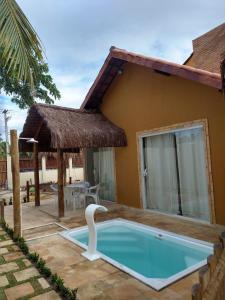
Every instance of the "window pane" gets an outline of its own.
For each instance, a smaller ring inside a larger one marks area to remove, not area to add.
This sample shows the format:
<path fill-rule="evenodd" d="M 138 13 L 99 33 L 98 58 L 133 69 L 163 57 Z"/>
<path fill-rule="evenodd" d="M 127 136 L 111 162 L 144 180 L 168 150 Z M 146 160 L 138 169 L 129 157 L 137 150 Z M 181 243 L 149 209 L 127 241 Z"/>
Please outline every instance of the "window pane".
<path fill-rule="evenodd" d="M 143 138 L 144 156 L 145 180 L 146 208 L 155 209 L 164 212 L 178 214 L 179 210 L 179 202 L 182 210 L 182 215 L 203 220 L 209 220 L 208 190 L 208 184 L 206 172 L 205 153 L 204 147 L 203 132 L 202 127 L 168 133 L 151 136 Z"/>
<path fill-rule="evenodd" d="M 115 201 L 115 186 L 114 165 L 113 152 L 112 148 L 101 148 L 97 149 L 88 149 L 87 154 L 87 173 L 88 181 L 93 185 L 100 184 L 100 199 L 104 200 Z"/>
<path fill-rule="evenodd" d="M 199 129 L 194 129 L 183 131 L 176 133 L 177 148 L 180 179 L 181 198 L 183 215 L 202 219 L 209 220 L 208 193 L 208 189 L 206 173 L 205 156 L 203 137 L 203 133 L 201 128 L 197 128 Z"/>
<path fill-rule="evenodd" d="M 161 211 L 166 212 L 177 214 L 178 210 L 177 175 L 176 171 L 174 139 L 173 134 L 164 134 L 145 138 L 145 146 L 144 150 L 145 156 L 145 164 L 147 173 L 145 178 L 146 182 L 146 199 L 147 208 L 156 209 Z"/>

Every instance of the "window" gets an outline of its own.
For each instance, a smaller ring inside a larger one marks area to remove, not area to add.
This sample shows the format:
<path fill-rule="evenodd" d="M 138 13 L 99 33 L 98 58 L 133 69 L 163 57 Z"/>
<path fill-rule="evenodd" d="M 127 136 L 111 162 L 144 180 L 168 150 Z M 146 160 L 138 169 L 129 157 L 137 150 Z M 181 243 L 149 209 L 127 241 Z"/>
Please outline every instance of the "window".
<path fill-rule="evenodd" d="M 115 183 L 114 168 L 113 149 L 108 147 L 104 148 L 93 148 L 87 150 L 87 164 L 86 169 L 87 179 L 90 183 L 92 185 L 100 184 L 100 199 L 105 200 L 111 201 L 115 201 Z"/>
<path fill-rule="evenodd" d="M 143 169 L 145 196 L 145 204 L 146 208 L 168 213 L 180 215 L 209 221 L 210 215 L 208 197 L 208 182 L 207 178 L 205 156 L 203 132 L 203 126 L 193 128 L 185 129 L 142 137 L 143 157 Z"/>

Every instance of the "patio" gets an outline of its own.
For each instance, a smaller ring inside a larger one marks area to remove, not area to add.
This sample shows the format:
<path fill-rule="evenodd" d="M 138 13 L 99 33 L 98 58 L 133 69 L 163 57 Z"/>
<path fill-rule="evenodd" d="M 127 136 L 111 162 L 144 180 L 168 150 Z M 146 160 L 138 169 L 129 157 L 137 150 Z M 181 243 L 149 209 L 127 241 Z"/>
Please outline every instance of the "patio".
<path fill-rule="evenodd" d="M 33 203 L 27 203 L 22 205 L 23 215 L 23 234 L 31 249 L 39 253 L 41 257 L 45 259 L 53 272 L 57 272 L 65 281 L 66 285 L 72 288 L 78 287 L 78 293 L 79 299 L 174 299 L 191 299 L 191 291 L 192 285 L 198 281 L 198 273 L 196 272 L 182 279 L 159 292 L 157 292 L 132 277 L 100 259 L 93 262 L 89 261 L 79 254 L 84 250 L 57 234 L 65 228 L 74 228 L 86 224 L 84 216 L 84 210 L 80 209 L 63 218 L 59 222 L 57 216 L 57 208 L 54 204 L 56 195 L 48 193 L 46 194 L 41 194 L 41 206 L 36 208 Z M 218 241 L 218 235 L 225 230 L 224 226 L 203 224 L 177 218 L 156 214 L 139 209 L 130 208 L 119 204 L 106 202 L 101 203 L 109 208 L 109 213 L 96 213 L 96 222 L 120 217 L 156 227 L 173 232 L 214 243 Z M 12 206 L 6 206 L 5 211 L 6 221 L 12 226 Z"/>

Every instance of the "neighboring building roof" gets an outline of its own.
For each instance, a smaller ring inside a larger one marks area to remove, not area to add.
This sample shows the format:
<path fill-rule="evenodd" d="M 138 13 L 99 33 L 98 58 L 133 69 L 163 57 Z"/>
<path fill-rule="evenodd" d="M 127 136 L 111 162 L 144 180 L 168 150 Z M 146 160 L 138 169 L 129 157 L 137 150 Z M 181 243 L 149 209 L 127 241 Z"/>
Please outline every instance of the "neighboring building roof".
<path fill-rule="evenodd" d="M 81 109 L 88 109 L 97 108 L 101 102 L 104 94 L 110 85 L 113 80 L 117 75 L 123 68 L 124 64 L 131 63 L 149 68 L 156 71 L 168 74 L 175 75 L 187 79 L 199 82 L 206 85 L 219 89 L 221 89 L 221 78 L 220 74 L 217 74 L 187 66 L 181 65 L 163 60 L 144 56 L 121 49 L 115 47 L 111 47 L 110 52 L 103 65 L 98 75 L 90 89 L 82 105 L 81 104 Z"/>
<path fill-rule="evenodd" d="M 193 40 L 193 52 L 189 58 L 184 62 L 184 65 L 192 66 L 193 67 L 211 72 L 216 73 L 220 73 L 220 64 L 222 59 L 225 54 L 225 23 L 224 23 L 206 33 L 199 37 Z"/>
<path fill-rule="evenodd" d="M 126 137 L 123 129 L 119 128 L 111 122 L 102 114 L 98 112 L 88 112 L 83 110 L 67 108 L 53 105 L 37 104 L 31 107 L 29 111 L 20 137 L 34 138 L 38 140 L 38 148 L 39 152 L 44 152 L 55 151 L 58 147 L 68 152 L 76 152 L 78 148 L 99 147 L 113 147 L 126 146 Z M 20 139 L 20 147 L 21 151 L 32 151 L 32 145 Z"/>

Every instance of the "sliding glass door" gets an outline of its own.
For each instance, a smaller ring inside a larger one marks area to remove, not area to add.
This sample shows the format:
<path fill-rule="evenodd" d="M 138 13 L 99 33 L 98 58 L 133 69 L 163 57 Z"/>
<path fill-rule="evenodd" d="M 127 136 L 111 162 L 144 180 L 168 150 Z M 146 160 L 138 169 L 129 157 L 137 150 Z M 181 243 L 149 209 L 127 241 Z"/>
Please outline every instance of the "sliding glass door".
<path fill-rule="evenodd" d="M 153 209 L 167 213 L 176 214 L 209 221 L 208 188 L 205 157 L 203 133 L 202 127 L 194 128 L 170 132 L 142 137 L 143 155 L 143 170 L 145 194 L 145 204 L 146 208 Z"/>
<path fill-rule="evenodd" d="M 115 201 L 115 180 L 114 169 L 113 148 L 95 148 L 87 149 L 86 166 L 86 171 L 87 179 L 90 183 L 92 185 L 100 184 L 100 199 L 105 200 L 111 201 Z"/>

